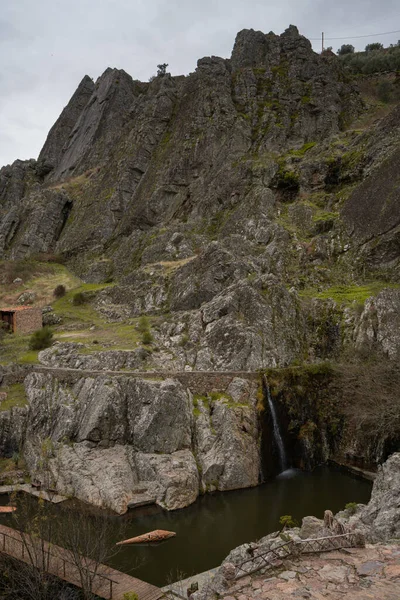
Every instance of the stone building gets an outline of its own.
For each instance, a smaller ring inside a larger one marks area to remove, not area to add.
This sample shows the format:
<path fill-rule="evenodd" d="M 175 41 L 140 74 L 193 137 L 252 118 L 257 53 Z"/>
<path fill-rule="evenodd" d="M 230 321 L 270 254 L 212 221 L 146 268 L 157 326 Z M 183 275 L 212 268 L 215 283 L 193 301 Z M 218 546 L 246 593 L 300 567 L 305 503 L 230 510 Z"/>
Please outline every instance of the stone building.
<path fill-rule="evenodd" d="M 0 309 L 0 320 L 8 325 L 9 329 L 14 333 L 25 334 L 30 334 L 42 327 L 42 309 L 33 307 L 19 306 L 20 307 L 8 308 L 4 308 Z"/>

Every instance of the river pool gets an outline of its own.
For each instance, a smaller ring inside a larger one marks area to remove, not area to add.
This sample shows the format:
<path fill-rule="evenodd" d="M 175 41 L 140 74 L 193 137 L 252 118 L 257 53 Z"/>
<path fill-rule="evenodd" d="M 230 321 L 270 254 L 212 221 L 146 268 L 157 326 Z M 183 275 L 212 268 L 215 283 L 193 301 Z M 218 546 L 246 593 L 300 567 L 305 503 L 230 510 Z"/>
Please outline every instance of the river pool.
<path fill-rule="evenodd" d="M 312 515 L 322 518 L 326 508 L 336 512 L 349 502 L 368 502 L 371 491 L 371 483 L 339 470 L 324 466 L 309 472 L 290 470 L 260 486 L 251 489 L 203 495 L 194 505 L 178 511 L 167 512 L 155 506 L 151 506 L 133 510 L 123 517 L 109 517 L 116 525 L 122 518 L 125 522 L 124 536 L 129 538 L 156 529 L 165 529 L 177 532 L 177 536 L 157 545 L 126 546 L 109 562 L 117 569 L 159 586 L 218 566 L 231 549 L 245 542 L 254 541 L 279 528 L 279 517 L 288 514 L 299 521 L 303 516 Z M 13 527 L 12 517 L 2 514 L 1 522 Z M 62 509 L 55 507 L 55 514 L 62 519 Z M 2 496 L 0 502 L 7 503 L 7 498 Z"/>

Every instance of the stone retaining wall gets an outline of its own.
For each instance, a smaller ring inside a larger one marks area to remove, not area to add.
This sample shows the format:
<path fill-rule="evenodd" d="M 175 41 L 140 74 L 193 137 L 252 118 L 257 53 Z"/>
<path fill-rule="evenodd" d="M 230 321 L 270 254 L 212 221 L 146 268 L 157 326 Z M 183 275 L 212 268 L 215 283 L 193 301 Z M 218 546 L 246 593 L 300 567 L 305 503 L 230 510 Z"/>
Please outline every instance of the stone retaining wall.
<path fill-rule="evenodd" d="M 2 385 L 6 386 L 11 385 L 18 383 L 23 383 L 25 378 L 33 369 L 33 365 L 22 365 L 15 364 L 7 366 L 0 366 L 0 386 Z"/>
<path fill-rule="evenodd" d="M 84 377 L 134 377 L 148 379 L 165 379 L 169 378 L 178 380 L 193 393 L 203 394 L 213 390 L 224 391 L 229 385 L 234 378 L 241 378 L 251 381 L 258 382 L 261 375 L 257 372 L 247 372 L 243 371 L 229 372 L 184 371 L 176 372 L 146 371 L 111 371 L 53 368 L 38 365 L 34 365 L 33 370 L 37 372 L 46 373 L 50 374 L 60 380 L 71 384 Z"/>

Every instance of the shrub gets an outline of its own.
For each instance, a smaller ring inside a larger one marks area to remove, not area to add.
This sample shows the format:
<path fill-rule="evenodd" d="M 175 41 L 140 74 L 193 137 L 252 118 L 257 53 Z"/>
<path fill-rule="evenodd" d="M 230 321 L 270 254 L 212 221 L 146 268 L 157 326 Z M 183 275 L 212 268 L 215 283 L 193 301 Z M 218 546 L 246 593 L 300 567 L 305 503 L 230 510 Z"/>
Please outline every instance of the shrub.
<path fill-rule="evenodd" d="M 279 518 L 279 522 L 283 527 L 283 529 L 287 528 L 296 527 L 298 524 L 296 520 L 290 515 L 284 515 Z"/>
<path fill-rule="evenodd" d="M 137 328 L 140 333 L 143 333 L 150 330 L 150 322 L 147 316 L 146 315 L 142 315 L 139 319 L 138 323 Z"/>
<path fill-rule="evenodd" d="M 355 514 L 355 513 L 357 509 L 357 503 L 355 502 L 350 502 L 345 505 L 345 509 L 350 512 L 351 515 Z"/>
<path fill-rule="evenodd" d="M 18 468 L 19 460 L 20 460 L 20 456 L 19 452 L 14 452 L 12 456 L 12 461 L 13 461 L 16 468 Z"/>
<path fill-rule="evenodd" d="M 290 192 L 292 195 L 298 192 L 300 187 L 299 176 L 293 171 L 286 170 L 284 166 L 281 166 L 276 174 L 275 179 L 276 187 L 281 190 L 285 192 Z"/>
<path fill-rule="evenodd" d="M 391 99 L 392 93 L 392 84 L 388 81 L 381 81 L 377 87 L 377 94 L 380 101 L 384 103 L 389 103 Z"/>
<path fill-rule="evenodd" d="M 74 294 L 73 298 L 72 303 L 74 306 L 78 306 L 83 305 L 86 301 L 84 294 L 82 292 L 78 292 Z"/>
<path fill-rule="evenodd" d="M 57 285 L 53 292 L 53 296 L 56 298 L 62 298 L 66 293 L 66 289 L 64 285 L 60 284 L 58 285 Z"/>
<path fill-rule="evenodd" d="M 123 594 L 123 600 L 138 600 L 138 595 L 134 592 L 127 592 Z"/>
<path fill-rule="evenodd" d="M 144 331 L 142 335 L 142 342 L 144 345 L 148 345 L 149 344 L 153 341 L 153 337 L 150 331 L 148 330 L 149 331 Z"/>
<path fill-rule="evenodd" d="M 12 284 L 15 279 L 20 278 L 25 283 L 34 277 L 46 273 L 50 273 L 52 269 L 51 265 L 40 263 L 40 264 L 31 259 L 18 260 L 2 261 L 0 271 L 0 284 Z"/>
<path fill-rule="evenodd" d="M 187 334 L 183 334 L 180 340 L 179 345 L 182 347 L 186 346 L 186 345 L 189 341 L 189 336 Z"/>
<path fill-rule="evenodd" d="M 29 348 L 32 350 L 39 350 L 44 349 L 51 346 L 53 339 L 53 334 L 50 327 L 46 326 L 34 332 L 31 337 L 29 343 Z"/>
<path fill-rule="evenodd" d="M 4 337 L 6 333 L 10 331 L 10 328 L 8 324 L 2 321 L 0 321 L 0 340 Z"/>
<path fill-rule="evenodd" d="M 382 43 L 376 42 L 377 43 L 372 43 L 368 44 L 365 48 L 365 52 L 370 53 L 368 52 L 383 50 L 383 48 L 384 48 Z"/>
<path fill-rule="evenodd" d="M 354 46 L 350 44 L 344 44 L 337 50 L 338 55 L 353 54 L 354 54 L 355 50 Z"/>

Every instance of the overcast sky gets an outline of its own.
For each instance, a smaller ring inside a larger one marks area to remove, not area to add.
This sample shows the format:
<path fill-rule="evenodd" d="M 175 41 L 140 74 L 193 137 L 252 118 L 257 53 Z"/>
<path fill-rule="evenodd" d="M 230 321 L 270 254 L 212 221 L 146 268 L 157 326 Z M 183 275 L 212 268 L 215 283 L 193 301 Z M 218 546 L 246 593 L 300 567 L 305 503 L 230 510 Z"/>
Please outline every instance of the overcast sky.
<path fill-rule="evenodd" d="M 280 33 L 290 24 L 298 25 L 301 33 L 310 38 L 318 37 L 323 30 L 327 38 L 349 36 L 348 42 L 362 50 L 368 42 L 380 41 L 387 45 L 398 41 L 400 34 L 396 34 L 357 40 L 355 36 L 392 31 L 400 28 L 400 0 L 137 0 L 18 0 L 0 0 L 0 166 L 19 158 L 36 158 L 50 128 L 85 74 L 96 79 L 108 66 L 125 69 L 134 79 L 147 80 L 155 72 L 157 63 L 167 62 L 172 75 L 188 73 L 195 70 L 197 59 L 208 55 L 230 56 L 236 33 L 244 27 Z M 327 39 L 326 46 L 332 45 L 335 50 L 345 41 Z M 319 51 L 321 43 L 316 41 L 313 48 Z"/>

